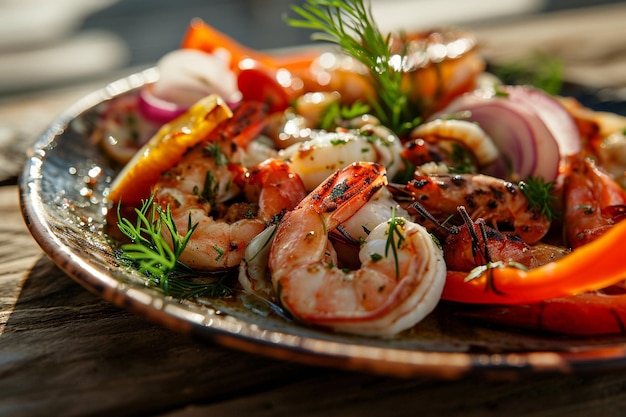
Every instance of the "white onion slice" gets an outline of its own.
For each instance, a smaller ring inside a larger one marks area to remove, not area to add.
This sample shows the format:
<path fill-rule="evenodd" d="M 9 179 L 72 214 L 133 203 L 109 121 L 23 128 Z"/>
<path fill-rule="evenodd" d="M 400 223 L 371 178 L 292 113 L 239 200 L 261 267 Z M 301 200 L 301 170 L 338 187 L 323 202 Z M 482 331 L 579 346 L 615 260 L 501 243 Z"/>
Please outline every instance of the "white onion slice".
<path fill-rule="evenodd" d="M 241 98 L 241 94 L 237 87 L 235 74 L 231 71 L 228 65 L 229 56 L 225 57 L 220 53 L 210 54 L 201 51 L 188 49 L 180 49 L 167 54 L 160 59 L 156 66 L 159 73 L 159 78 L 154 84 L 141 89 L 138 95 L 138 107 L 144 117 L 156 123 L 163 124 L 172 120 L 202 98 L 212 94 L 218 94 L 232 108 L 238 104 Z"/>
<path fill-rule="evenodd" d="M 236 75 L 230 70 L 227 59 L 218 54 L 211 54 L 196 50 L 188 49 L 180 49 L 171 52 L 162 57 L 156 65 L 159 72 L 159 78 L 153 86 L 153 94 L 160 99 L 174 103 L 182 107 L 189 107 L 202 98 L 212 94 L 218 94 L 226 103 L 234 103 L 240 101 L 240 93 L 237 87 Z"/>

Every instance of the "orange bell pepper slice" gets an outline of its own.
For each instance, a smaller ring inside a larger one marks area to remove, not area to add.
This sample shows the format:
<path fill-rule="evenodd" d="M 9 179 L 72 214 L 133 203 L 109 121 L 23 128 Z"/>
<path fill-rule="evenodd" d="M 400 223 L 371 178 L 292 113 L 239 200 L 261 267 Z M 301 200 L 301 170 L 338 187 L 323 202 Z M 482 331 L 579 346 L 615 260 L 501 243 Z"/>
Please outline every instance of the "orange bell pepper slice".
<path fill-rule="evenodd" d="M 526 304 L 603 289 L 626 279 L 626 254 L 624 243 L 626 236 L 626 221 L 622 221 L 592 242 L 580 247 L 570 254 L 558 260 L 530 270 L 525 270 L 514 267 L 495 267 L 488 270 L 479 277 L 467 281 L 468 272 L 449 271 L 442 298 L 446 300 L 476 304 Z"/>
<path fill-rule="evenodd" d="M 220 48 L 227 50 L 231 55 L 230 69 L 237 73 L 240 68 L 240 63 L 246 59 L 250 59 L 272 70 L 284 69 L 292 71 L 308 69 L 312 63 L 319 55 L 319 51 L 314 50 L 296 53 L 282 55 L 263 52 L 246 47 L 227 35 L 219 31 L 200 19 L 194 19 L 190 24 L 185 34 L 181 44 L 181 48 L 186 49 L 193 49 L 211 53 Z"/>

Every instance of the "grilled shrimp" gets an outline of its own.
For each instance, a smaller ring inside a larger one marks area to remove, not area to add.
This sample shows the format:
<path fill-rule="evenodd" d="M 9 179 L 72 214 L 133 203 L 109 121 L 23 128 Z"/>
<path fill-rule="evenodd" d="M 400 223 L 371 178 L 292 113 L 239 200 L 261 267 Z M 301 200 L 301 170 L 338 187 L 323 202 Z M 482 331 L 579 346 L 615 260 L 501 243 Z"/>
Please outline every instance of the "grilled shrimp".
<path fill-rule="evenodd" d="M 599 165 L 624 188 L 626 188 L 626 117 L 619 114 L 593 110 L 582 105 L 577 99 L 570 97 L 560 97 L 559 99 L 575 120 L 580 135 L 585 145 L 585 151 L 596 159 Z"/>
<path fill-rule="evenodd" d="M 345 167 L 354 162 L 361 161 L 374 162 L 385 166 L 388 175 L 392 176 L 403 168 L 403 162 L 398 156 L 402 146 L 398 137 L 382 126 L 368 125 L 356 130 L 339 129 L 334 132 L 327 132 L 321 131 L 313 139 L 293 145 L 278 153 L 280 157 L 288 161 L 291 168 L 301 176 L 308 191 L 312 190 L 337 170 Z"/>
<path fill-rule="evenodd" d="M 272 281 L 280 302 L 297 319 L 303 322 L 345 332 L 368 335 L 391 335 L 410 328 L 431 312 L 439 301 L 444 284 L 446 271 L 442 253 L 424 227 L 403 218 L 393 217 L 377 225 L 366 238 L 359 250 L 360 268 L 348 271 L 342 264 L 329 237 L 342 224 L 358 212 L 374 194 L 386 185 L 385 169 L 374 163 L 358 162 L 337 171 L 312 192 L 292 211 L 287 213 L 278 227 L 269 255 L 269 267 Z"/>
<path fill-rule="evenodd" d="M 604 171 L 590 159 L 576 156 L 568 161 L 567 173 L 564 182 L 565 214 L 565 228 L 568 241 L 572 248 L 576 248 L 593 240 L 604 233 L 616 223 L 626 218 L 626 192 Z"/>
<path fill-rule="evenodd" d="M 235 267 L 239 265 L 247 243 L 287 210 L 292 209 L 305 195 L 304 187 L 299 177 L 281 160 L 269 160 L 249 169 L 233 162 L 259 131 L 259 119 L 264 115 L 254 112 L 254 108 L 242 109 L 222 125 L 213 136 L 191 148 L 177 165 L 164 172 L 153 188 L 156 200 L 163 206 L 169 205 L 179 233 L 185 234 L 189 226 L 198 223 L 197 227 L 179 260 L 194 268 L 212 270 Z"/>
<path fill-rule="evenodd" d="M 442 243 L 447 270 L 471 272 L 476 267 L 500 262 L 507 264 L 515 263 L 530 268 L 536 267 L 545 262 L 546 257 L 544 253 L 549 248 L 543 246 L 536 252 L 516 235 L 510 235 L 504 234 L 486 224 L 483 218 L 473 220 L 468 214 L 464 206 L 457 207 L 463 222 L 461 226 L 449 226 L 442 224 L 436 219 L 422 206 L 417 201 L 410 205 L 411 210 L 416 212 L 433 223 L 441 230 L 441 234 L 433 232 Z M 556 248 L 552 248 L 555 257 L 556 255 Z"/>
<path fill-rule="evenodd" d="M 214 184 L 215 173 L 211 169 L 212 164 L 197 160 L 192 163 L 188 157 L 182 163 L 186 165 L 177 178 L 165 178 L 155 186 L 155 195 L 160 204 L 165 205 L 169 204 L 176 226 L 180 233 L 185 234 L 189 225 L 198 224 L 197 228 L 180 258 L 182 262 L 194 268 L 212 270 L 235 267 L 240 264 L 247 244 L 270 224 L 277 222 L 286 211 L 292 209 L 305 195 L 304 187 L 299 177 L 293 173 L 282 160 L 268 160 L 258 166 L 237 174 L 237 178 L 233 177 L 231 171 L 217 170 L 224 176 Z M 231 202 L 226 209 L 220 203 L 225 195 L 232 195 L 237 188 L 247 195 L 242 201 Z M 221 184 L 229 182 L 226 178 L 230 178 L 231 184 L 228 191 L 223 193 L 218 191 L 213 195 L 211 189 L 219 190 Z M 202 153 L 202 149 L 192 152 L 192 157 Z M 236 186 L 237 181 L 241 184 L 241 188 Z"/>
<path fill-rule="evenodd" d="M 384 186 L 372 195 L 370 199 L 353 215 L 346 221 L 328 234 L 330 238 L 335 239 L 334 248 L 340 258 L 344 260 L 345 265 L 359 267 L 358 252 L 361 244 L 376 226 L 387 221 L 394 215 L 407 218 L 408 214 L 393 198 L 393 194 Z M 271 225 L 251 241 L 245 251 L 244 258 L 240 267 L 239 281 L 245 291 L 275 302 L 275 296 L 272 286 L 269 272 L 267 267 L 269 252 L 275 231 L 277 225 Z"/>
<path fill-rule="evenodd" d="M 483 218 L 485 222 L 501 232 L 519 236 L 525 243 L 532 244 L 542 239 L 549 230 L 550 220 L 531 205 L 518 186 L 510 182 L 486 175 L 453 174 L 447 175 L 417 176 L 405 186 L 398 186 L 409 194 L 413 200 L 417 201 L 441 223 L 457 212 L 457 207 L 464 205 L 472 219 Z"/>

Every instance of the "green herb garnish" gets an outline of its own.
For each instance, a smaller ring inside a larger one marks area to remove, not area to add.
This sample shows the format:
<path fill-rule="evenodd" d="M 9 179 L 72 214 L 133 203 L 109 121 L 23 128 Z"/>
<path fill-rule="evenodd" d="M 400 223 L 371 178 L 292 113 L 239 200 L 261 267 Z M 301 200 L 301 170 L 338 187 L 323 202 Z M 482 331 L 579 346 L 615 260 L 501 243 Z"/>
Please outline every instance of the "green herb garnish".
<path fill-rule="evenodd" d="M 466 148 L 456 143 L 452 145 L 452 150 L 448 152 L 448 156 L 452 165 L 448 167 L 451 173 L 460 174 L 468 174 L 476 173 L 477 169 L 474 157 L 472 153 Z"/>
<path fill-rule="evenodd" d="M 415 116 L 411 112 L 409 100 L 402 88 L 403 72 L 394 69 L 390 47 L 390 36 L 383 36 L 375 23 L 370 7 L 365 5 L 363 0 L 307 0 L 303 6 L 293 6 L 292 10 L 301 18 L 287 18 L 286 21 L 290 26 L 315 30 L 311 39 L 331 42 L 340 46 L 343 52 L 364 64 L 373 78 L 379 101 L 374 97 L 369 98 L 375 114 L 385 125 L 397 133 L 407 129 L 406 120 L 414 121 Z"/>
<path fill-rule="evenodd" d="M 546 217 L 550 221 L 559 215 L 551 203 L 557 198 L 552 193 L 554 186 L 553 182 L 546 183 L 542 177 L 528 177 L 525 181 L 521 181 L 519 184 L 520 189 L 528 200 L 532 208 L 537 210 L 541 215 Z"/>
<path fill-rule="evenodd" d="M 164 210 L 155 200 L 153 195 L 148 200 L 144 200 L 141 208 L 136 208 L 137 219 L 135 224 L 120 215 L 120 204 L 117 211 L 117 224 L 120 231 L 132 242 L 121 245 L 119 253 L 122 260 L 129 263 L 148 278 L 147 285 L 159 287 L 165 294 L 183 298 L 206 296 L 223 296 L 229 294 L 230 290 L 223 282 L 224 276 L 209 278 L 200 282 L 172 278 L 173 274 L 188 272 L 190 268 L 179 260 L 181 255 L 198 224 L 191 224 L 191 217 L 189 217 L 187 233 L 183 236 L 179 234 L 169 206 Z M 164 227 L 172 242 L 172 248 L 163 236 Z"/>
<path fill-rule="evenodd" d="M 219 143 L 208 143 L 204 149 L 209 155 L 209 156 L 213 157 L 215 161 L 217 166 L 226 166 L 229 162 L 228 158 L 223 152 L 221 147 Z"/>
<path fill-rule="evenodd" d="M 394 257 L 396 273 L 396 281 L 399 277 L 399 262 L 397 250 L 401 248 L 403 241 L 404 243 L 405 237 L 400 229 L 405 223 L 405 219 L 396 217 L 395 212 L 395 206 L 392 210 L 391 220 L 390 218 L 389 222 L 389 226 L 387 234 L 387 239 L 385 247 L 385 257 L 388 257 L 389 248 L 393 253 Z M 397 245 L 396 242 L 396 236 L 397 238 Z"/>

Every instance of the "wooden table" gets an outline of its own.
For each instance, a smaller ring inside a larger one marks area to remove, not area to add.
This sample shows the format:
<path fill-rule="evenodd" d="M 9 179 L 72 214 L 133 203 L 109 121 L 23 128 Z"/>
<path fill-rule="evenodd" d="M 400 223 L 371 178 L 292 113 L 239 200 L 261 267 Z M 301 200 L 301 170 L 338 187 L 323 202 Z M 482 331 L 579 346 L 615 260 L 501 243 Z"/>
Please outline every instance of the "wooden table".
<path fill-rule="evenodd" d="M 623 416 L 626 412 L 626 372 L 558 376 L 538 375 L 519 380 L 462 379 L 453 381 L 424 378 L 400 379 L 315 367 L 269 359 L 233 350 L 166 330 L 100 299 L 85 290 L 66 275 L 41 251 L 30 235 L 22 219 L 15 176 L 19 173 L 21 149 L 66 105 L 95 87 L 89 84 L 67 90 L 18 98 L 0 104 L 0 126 L 8 127 L 1 139 L 3 161 L 0 197 L 0 416 L 126 416 L 130 415 L 177 416 L 279 416 L 357 416 L 427 415 L 446 416 Z M 508 33 L 524 33 L 523 23 L 509 27 L 477 28 L 494 55 L 498 52 L 495 45 Z M 614 15 L 626 13 L 622 5 L 587 14 L 584 27 L 617 21 Z M 569 27 L 578 18 L 569 13 L 551 17 L 561 27 Z M 606 44 L 601 37 L 588 33 L 587 43 Z M 623 81 L 613 81 L 614 86 L 625 86 Z M 594 72 L 594 79 L 608 80 Z M 609 70 L 623 62 L 606 65 Z M 569 35 L 549 33 L 555 38 Z"/>

